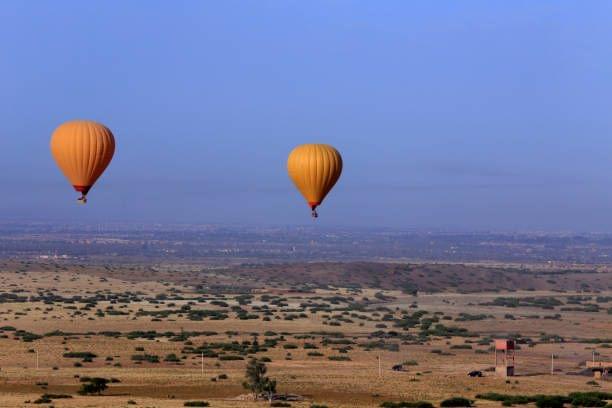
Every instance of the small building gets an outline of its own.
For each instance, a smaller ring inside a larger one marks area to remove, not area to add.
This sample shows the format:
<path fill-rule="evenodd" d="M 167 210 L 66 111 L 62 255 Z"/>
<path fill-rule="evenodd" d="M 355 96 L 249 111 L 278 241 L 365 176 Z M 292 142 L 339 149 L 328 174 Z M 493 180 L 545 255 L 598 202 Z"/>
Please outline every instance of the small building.
<path fill-rule="evenodd" d="M 495 371 L 498 376 L 505 378 L 515 375 L 515 341 L 508 339 L 495 339 Z"/>
<path fill-rule="evenodd" d="M 612 374 L 612 362 L 594 361 L 587 361 L 586 364 L 587 368 L 591 368 L 593 373 L 594 379 L 603 380 L 607 380 L 611 372 Z"/>

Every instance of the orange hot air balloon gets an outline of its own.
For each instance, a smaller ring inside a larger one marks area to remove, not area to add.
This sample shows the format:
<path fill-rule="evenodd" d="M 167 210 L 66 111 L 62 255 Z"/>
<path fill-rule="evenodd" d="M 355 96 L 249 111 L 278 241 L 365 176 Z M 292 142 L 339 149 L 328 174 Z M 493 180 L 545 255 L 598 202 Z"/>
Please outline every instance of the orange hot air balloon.
<path fill-rule="evenodd" d="M 83 203 L 87 202 L 86 196 L 88 192 L 110 163 L 115 150 L 115 141 L 112 132 L 105 126 L 94 121 L 82 120 L 64 122 L 53 132 L 50 143 L 51 152 L 57 164 L 65 176 L 73 186 L 76 191 L 80 192 L 81 196 L 78 200 Z"/>
<path fill-rule="evenodd" d="M 336 149 L 329 145 L 325 144 L 305 144 L 297 147 L 289 154 L 287 165 L 289 175 L 295 185 L 307 201 L 312 211 L 312 217 L 317 218 L 316 207 L 320 205 L 326 196 L 336 183 L 341 174 L 343 165 L 341 155 Z"/>

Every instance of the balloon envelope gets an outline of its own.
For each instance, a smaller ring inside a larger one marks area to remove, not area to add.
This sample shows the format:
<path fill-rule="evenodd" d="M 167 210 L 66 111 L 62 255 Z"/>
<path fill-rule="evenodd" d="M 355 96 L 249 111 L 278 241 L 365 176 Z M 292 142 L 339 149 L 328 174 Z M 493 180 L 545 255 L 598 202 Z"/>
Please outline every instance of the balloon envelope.
<path fill-rule="evenodd" d="M 336 149 L 329 145 L 325 144 L 306 144 L 296 147 L 289 155 L 287 165 L 289 175 L 295 185 L 304 197 L 313 211 L 313 216 L 316 216 L 315 208 L 321 204 L 326 196 L 336 183 L 339 178 L 342 171 L 343 162 L 340 154 Z"/>
<path fill-rule="evenodd" d="M 96 122 L 83 120 L 64 122 L 53 132 L 50 143 L 51 152 L 58 166 L 75 190 L 82 193 L 81 200 L 85 201 L 85 196 L 110 163 L 115 151 L 115 140 L 111 131 L 105 126 Z"/>

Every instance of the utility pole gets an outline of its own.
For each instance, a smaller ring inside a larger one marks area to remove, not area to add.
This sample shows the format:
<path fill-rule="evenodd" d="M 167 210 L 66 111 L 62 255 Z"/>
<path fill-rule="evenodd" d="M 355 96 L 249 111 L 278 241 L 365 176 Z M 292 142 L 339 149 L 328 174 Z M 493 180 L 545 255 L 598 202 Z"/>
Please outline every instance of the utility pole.
<path fill-rule="evenodd" d="M 201 375 L 204 376 L 204 355 L 202 351 L 201 354 Z"/>
<path fill-rule="evenodd" d="M 39 353 L 37 348 L 36 353 L 36 368 L 38 371 L 39 367 Z"/>
<path fill-rule="evenodd" d="M 382 371 L 381 358 L 381 354 L 379 353 L 377 358 L 378 360 L 378 368 L 379 378 L 383 379 L 382 378 Z"/>
<path fill-rule="evenodd" d="M 554 353 L 551 353 L 551 375 L 554 375 Z"/>

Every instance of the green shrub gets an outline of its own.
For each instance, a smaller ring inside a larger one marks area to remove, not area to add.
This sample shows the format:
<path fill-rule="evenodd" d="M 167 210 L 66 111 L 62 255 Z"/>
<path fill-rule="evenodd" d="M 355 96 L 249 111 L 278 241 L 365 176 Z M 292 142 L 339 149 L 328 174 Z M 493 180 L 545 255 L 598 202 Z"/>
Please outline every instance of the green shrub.
<path fill-rule="evenodd" d="M 453 397 L 442 401 L 440 405 L 442 407 L 472 407 L 472 405 L 473 401 L 463 397 Z"/>
<path fill-rule="evenodd" d="M 41 398 L 46 399 L 68 399 L 73 398 L 72 395 L 66 394 L 43 394 L 41 397 Z"/>
<path fill-rule="evenodd" d="M 569 402 L 572 400 L 569 398 L 564 396 L 554 395 L 542 395 L 536 397 L 536 401 L 535 401 L 537 408 L 563 408 L 564 404 Z"/>
<path fill-rule="evenodd" d="M 52 403 L 52 400 L 43 396 L 41 396 L 41 397 L 33 401 L 34 404 L 43 404 Z"/>
<path fill-rule="evenodd" d="M 612 393 L 608 392 L 596 391 L 591 391 L 587 392 L 574 392 L 569 394 L 568 397 L 572 399 L 579 397 L 588 396 L 603 400 L 612 400 Z"/>
<path fill-rule="evenodd" d="M 469 344 L 459 344 L 457 345 L 453 345 L 449 348 L 452 349 L 472 349 L 472 346 Z"/>
<path fill-rule="evenodd" d="M 93 353 L 89 352 L 68 352 L 63 354 L 64 359 L 65 358 L 71 358 L 88 359 L 92 359 L 97 357 L 97 355 Z"/>
<path fill-rule="evenodd" d="M 347 356 L 329 356 L 328 359 L 332 361 L 351 361 L 351 358 Z"/>
<path fill-rule="evenodd" d="M 570 393 L 568 397 L 571 399 L 571 404 L 576 407 L 604 407 L 606 404 L 606 400 L 612 399 L 612 393 L 604 392 L 594 391 L 592 392 L 578 392 Z"/>
<path fill-rule="evenodd" d="M 176 354 L 175 353 L 171 353 L 165 356 L 164 361 L 169 362 L 180 362 L 180 360 Z"/>
<path fill-rule="evenodd" d="M 476 395 L 476 398 L 494 401 L 501 401 L 503 406 L 524 405 L 537 401 L 535 396 L 515 395 L 511 395 L 501 394 L 493 392 L 488 393 Z"/>
<path fill-rule="evenodd" d="M 572 406 L 579 407 L 602 407 L 606 405 L 605 401 L 594 396 L 586 395 L 581 395 L 583 396 L 578 396 L 574 398 L 571 402 Z"/>
<path fill-rule="evenodd" d="M 403 401 L 399 402 L 384 402 L 379 406 L 382 408 L 433 408 L 434 406 L 430 402 L 424 401 L 418 401 L 412 402 Z"/>
<path fill-rule="evenodd" d="M 218 358 L 219 360 L 224 361 L 231 361 L 240 360 L 244 360 L 244 357 L 235 355 L 220 355 Z"/>
<path fill-rule="evenodd" d="M 155 355 L 145 354 L 136 354 L 138 355 L 133 355 L 131 356 L 131 360 L 139 362 L 146 361 L 152 363 L 159 363 L 159 356 Z"/>

